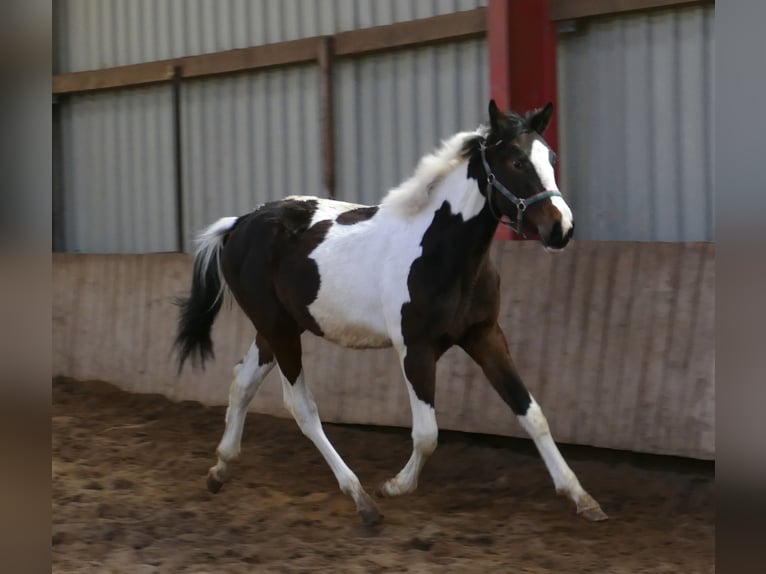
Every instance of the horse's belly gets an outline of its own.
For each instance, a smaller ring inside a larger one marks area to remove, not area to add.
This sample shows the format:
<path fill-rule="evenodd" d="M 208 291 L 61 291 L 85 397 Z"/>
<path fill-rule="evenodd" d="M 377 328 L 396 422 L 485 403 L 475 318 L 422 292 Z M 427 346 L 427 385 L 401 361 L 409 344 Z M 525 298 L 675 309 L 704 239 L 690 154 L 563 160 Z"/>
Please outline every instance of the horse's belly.
<path fill-rule="evenodd" d="M 389 347 L 392 343 L 382 318 L 377 317 L 379 310 L 368 302 L 349 300 L 335 303 L 326 297 L 322 297 L 320 292 L 320 297 L 309 306 L 309 311 L 321 330 L 323 337 L 341 346 L 360 349 Z"/>

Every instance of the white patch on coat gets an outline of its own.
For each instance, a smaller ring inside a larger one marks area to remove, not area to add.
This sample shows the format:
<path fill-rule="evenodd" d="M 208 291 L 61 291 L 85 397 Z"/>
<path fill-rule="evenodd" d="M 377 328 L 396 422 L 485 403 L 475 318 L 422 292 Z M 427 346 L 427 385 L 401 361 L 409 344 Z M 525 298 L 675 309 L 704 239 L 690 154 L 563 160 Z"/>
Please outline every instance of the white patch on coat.
<path fill-rule="evenodd" d="M 364 205 L 334 200 L 330 200 L 322 198 L 310 198 L 317 200 L 317 208 L 311 220 L 310 227 L 321 221 L 330 220 L 334 220 L 341 214 L 354 209 L 365 207 Z"/>
<path fill-rule="evenodd" d="M 403 216 L 398 204 L 394 209 L 384 203 L 372 218 L 349 225 L 333 224 L 322 241 L 309 256 L 318 264 L 320 287 L 316 298 L 307 309 L 321 329 L 325 338 L 343 346 L 355 348 L 379 348 L 391 346 L 401 339 L 401 306 L 410 299 L 407 281 L 412 262 L 422 254 L 421 240 L 433 220 L 435 211 L 448 201 L 452 214 L 460 214 L 466 221 L 476 216 L 484 206 L 485 198 L 479 191 L 475 180 L 466 178 L 467 161 L 462 159 L 450 173 L 445 174 L 426 197 L 428 201 L 419 213 Z M 311 224 L 334 218 L 340 213 L 360 206 L 321 198 Z"/>
<path fill-rule="evenodd" d="M 555 178 L 555 171 L 550 159 L 550 150 L 541 140 L 535 139 L 532 145 L 529 157 L 544 188 L 550 191 L 559 191 Z M 552 205 L 557 208 L 561 215 L 561 221 L 562 233 L 565 234 L 571 229 L 573 218 L 572 211 L 562 196 L 555 196 L 551 198 Z"/>
<path fill-rule="evenodd" d="M 462 156 L 465 143 L 469 140 L 478 136 L 486 136 L 487 128 L 481 127 L 474 131 L 457 133 L 443 142 L 440 148 L 433 153 L 425 156 L 420 160 L 412 176 L 397 187 L 389 191 L 382 203 L 382 207 L 397 211 L 404 216 L 411 216 L 417 214 L 429 205 L 431 193 L 438 187 L 441 180 L 452 172 L 459 164 L 467 159 Z"/>

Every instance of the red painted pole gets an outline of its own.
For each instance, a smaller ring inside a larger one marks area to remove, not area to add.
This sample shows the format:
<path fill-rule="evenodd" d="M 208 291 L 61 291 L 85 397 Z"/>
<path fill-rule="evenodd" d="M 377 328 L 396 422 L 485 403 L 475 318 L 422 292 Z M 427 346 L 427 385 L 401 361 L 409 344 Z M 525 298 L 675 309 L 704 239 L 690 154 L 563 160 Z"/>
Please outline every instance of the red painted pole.
<path fill-rule="evenodd" d="M 487 18 L 490 77 L 490 97 L 494 99 L 500 108 L 523 112 L 543 106 L 550 101 L 554 106 L 554 115 L 545 135 L 546 139 L 553 149 L 558 151 L 557 100 L 556 25 L 550 18 L 550 0 L 489 0 Z M 523 239 L 504 226 L 500 226 L 495 237 L 499 239 Z"/>

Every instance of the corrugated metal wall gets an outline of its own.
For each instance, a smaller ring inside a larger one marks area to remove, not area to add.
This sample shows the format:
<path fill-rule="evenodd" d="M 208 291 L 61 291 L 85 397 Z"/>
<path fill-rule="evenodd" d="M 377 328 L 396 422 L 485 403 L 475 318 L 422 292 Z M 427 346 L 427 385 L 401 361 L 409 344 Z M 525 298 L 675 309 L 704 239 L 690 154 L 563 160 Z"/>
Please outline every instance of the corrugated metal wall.
<path fill-rule="evenodd" d="M 485 6 L 488 0 L 57 0 L 55 23 L 59 38 L 59 73 L 109 67 L 244 47 L 327 34 L 427 17 Z"/>
<path fill-rule="evenodd" d="M 713 180 L 713 6 L 597 19 L 560 36 L 559 51 L 562 186 L 577 215 L 579 239 L 618 240 L 712 241 L 714 237 Z M 291 193 L 322 194 L 319 134 L 318 71 L 314 65 L 183 83 L 183 153 L 187 237 L 218 216 L 240 213 L 262 202 Z M 86 251 L 160 251 L 174 249 L 171 97 L 167 86 L 68 98 L 61 113 L 64 249 Z M 58 72 L 75 71 L 259 44 L 419 18 L 485 4 L 476 0 L 315 0 L 209 1 L 68 0 L 57 2 Z M 489 81 L 484 39 L 337 62 L 336 95 L 338 198 L 375 204 L 389 188 L 409 175 L 419 158 L 456 130 L 472 128 L 484 119 Z"/>
<path fill-rule="evenodd" d="M 445 45 L 352 60 L 341 61 L 337 67 L 336 98 L 338 197 L 348 201 L 372 204 L 379 202 L 387 190 L 408 177 L 421 157 L 438 146 L 441 140 L 459 131 L 475 128 L 485 119 L 489 84 L 486 40 L 474 40 L 451 45 Z"/>
<path fill-rule="evenodd" d="M 198 230 L 221 216 L 244 213 L 265 201 L 296 193 L 322 195 L 318 67 L 313 65 L 234 76 L 187 81 L 182 86 L 182 139 L 186 250 Z M 489 81 L 485 40 L 476 40 L 337 62 L 336 68 L 337 198 L 377 204 L 387 190 L 409 176 L 420 157 L 452 133 L 477 126 L 485 113 Z M 64 172 L 64 248 L 69 251 L 114 252 L 147 252 L 173 250 L 175 233 L 171 88 L 163 87 L 67 98 L 61 123 Z M 476 0 L 384 0 L 163 2 L 71 0 L 59 3 L 56 13 L 60 49 L 56 59 L 61 72 L 121 65 L 293 39 L 432 16 L 487 4 Z M 98 228 L 86 228 L 85 221 L 99 221 Z"/>
<path fill-rule="evenodd" d="M 79 96 L 69 100 L 61 108 L 60 122 L 61 154 L 60 171 L 62 200 L 61 204 L 64 246 L 67 251 L 81 252 L 156 252 L 175 250 L 175 201 L 174 190 L 171 92 L 167 85 Z"/>
<path fill-rule="evenodd" d="M 596 20 L 582 25 L 575 33 L 561 33 L 558 53 L 563 187 L 577 214 L 577 238 L 600 240 L 714 241 L 713 23 L 714 6 L 661 11 Z"/>
<path fill-rule="evenodd" d="M 185 83 L 183 90 L 183 153 L 185 201 L 185 226 L 188 231 L 187 251 L 191 249 L 191 237 L 200 229 L 220 217 L 245 213 L 263 202 L 294 194 L 322 195 L 319 130 L 318 69 L 314 65 L 231 77 L 205 79 Z"/>

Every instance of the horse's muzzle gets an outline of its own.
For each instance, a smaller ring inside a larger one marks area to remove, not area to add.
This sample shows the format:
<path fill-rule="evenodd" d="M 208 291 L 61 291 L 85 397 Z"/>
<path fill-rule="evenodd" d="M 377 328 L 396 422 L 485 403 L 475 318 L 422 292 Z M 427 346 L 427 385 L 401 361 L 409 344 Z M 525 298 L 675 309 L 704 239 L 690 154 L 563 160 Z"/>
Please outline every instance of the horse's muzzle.
<path fill-rule="evenodd" d="M 565 234 L 562 230 L 562 226 L 560 221 L 556 221 L 553 225 L 547 238 L 543 235 L 543 243 L 545 247 L 551 250 L 560 250 L 565 247 L 573 236 L 574 230 L 574 222 L 572 222 L 571 226 Z"/>

